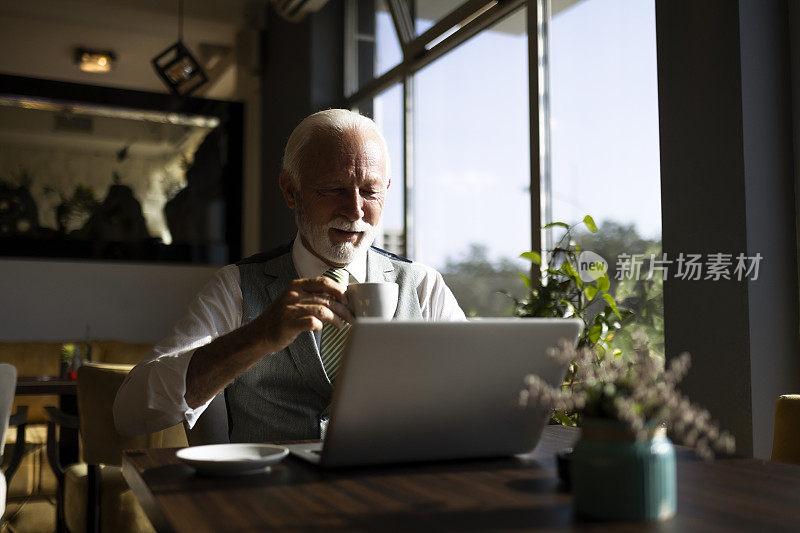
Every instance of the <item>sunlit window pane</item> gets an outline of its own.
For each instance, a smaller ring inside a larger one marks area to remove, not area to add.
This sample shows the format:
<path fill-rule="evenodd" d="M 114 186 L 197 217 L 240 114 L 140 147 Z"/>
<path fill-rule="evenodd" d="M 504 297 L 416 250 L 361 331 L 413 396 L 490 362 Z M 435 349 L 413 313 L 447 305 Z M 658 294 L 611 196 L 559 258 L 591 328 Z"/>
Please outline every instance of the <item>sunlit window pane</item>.
<path fill-rule="evenodd" d="M 526 265 L 515 260 L 521 252 L 530 249 L 529 134 L 526 14 L 522 9 L 473 38 L 419 72 L 415 77 L 414 194 L 414 258 L 440 270 L 468 314 L 483 316 L 507 314 L 510 308 L 508 299 L 496 292 L 522 285 L 515 273 L 525 269 Z"/>
<path fill-rule="evenodd" d="M 584 0 L 576 2 L 554 2 L 550 27 L 549 60 L 551 153 L 551 191 L 549 197 L 553 220 L 574 223 L 589 213 L 601 228 L 596 236 L 585 235 L 581 242 L 607 259 L 614 277 L 618 254 L 648 254 L 661 251 L 661 211 L 655 13 L 654 0 Z M 663 346 L 663 310 L 660 282 L 639 283 L 627 282 L 622 287 L 612 286 L 612 291 L 637 313 L 637 321 L 651 316 L 649 334 L 654 344 Z"/>
<path fill-rule="evenodd" d="M 375 64 L 374 77 L 378 77 L 397 65 L 402 61 L 402 52 L 399 40 L 396 34 L 392 19 L 384 0 L 376 1 L 376 59 Z"/>
<path fill-rule="evenodd" d="M 655 25 L 654 0 L 584 0 L 554 15 L 550 25 L 550 89 L 552 184 L 553 217 L 558 220 L 574 221 L 590 212 L 598 221 L 606 219 L 633 225 L 642 236 L 660 239 L 661 225 Z"/>

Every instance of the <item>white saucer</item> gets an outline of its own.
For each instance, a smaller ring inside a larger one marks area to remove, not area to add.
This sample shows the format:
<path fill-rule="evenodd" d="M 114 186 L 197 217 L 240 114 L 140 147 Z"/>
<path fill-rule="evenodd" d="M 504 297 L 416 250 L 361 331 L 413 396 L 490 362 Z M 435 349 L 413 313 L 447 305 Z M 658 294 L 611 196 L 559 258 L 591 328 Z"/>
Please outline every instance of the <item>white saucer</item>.
<path fill-rule="evenodd" d="M 179 459 L 193 467 L 200 473 L 210 475 L 239 475 L 263 472 L 270 466 L 282 460 L 290 452 L 286 447 L 264 444 L 220 444 L 190 447 L 179 450 L 176 455 Z"/>

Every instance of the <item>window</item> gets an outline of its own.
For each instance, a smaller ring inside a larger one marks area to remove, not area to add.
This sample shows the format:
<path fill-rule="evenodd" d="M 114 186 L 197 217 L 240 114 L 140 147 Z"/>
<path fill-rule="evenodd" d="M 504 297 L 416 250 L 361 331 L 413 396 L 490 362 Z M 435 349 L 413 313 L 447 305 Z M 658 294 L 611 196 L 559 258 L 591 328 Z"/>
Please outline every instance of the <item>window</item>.
<path fill-rule="evenodd" d="M 575 223 L 590 213 L 598 224 L 599 232 L 593 236 L 585 232 L 580 240 L 583 247 L 601 255 L 609 264 L 613 290 L 617 290 L 617 300 L 633 310 L 654 346 L 663 348 L 663 304 L 659 279 L 615 281 L 619 254 L 640 254 L 647 258 L 661 251 L 661 216 L 657 78 L 654 0 L 583 0 L 576 2 L 552 2 L 553 11 L 548 29 L 550 145 L 545 216 L 551 221 Z"/>
<path fill-rule="evenodd" d="M 509 315 L 512 300 L 498 292 L 522 286 L 515 272 L 524 272 L 529 265 L 516 259 L 521 252 L 531 249 L 527 35 L 525 31 L 526 13 L 523 9 L 494 25 L 418 72 L 414 79 L 414 222 L 415 258 L 442 272 L 466 314 L 476 316 Z"/>
<path fill-rule="evenodd" d="M 566 221 L 579 220 L 589 212 L 598 220 L 607 220 L 632 226 L 644 237 L 660 240 L 661 227 L 654 0 L 620 1 L 583 0 L 554 15 L 550 24 L 550 99 L 552 212 L 554 219 Z"/>
<path fill-rule="evenodd" d="M 402 226 L 405 255 L 441 270 L 468 315 L 483 316 L 509 314 L 510 301 L 495 291 L 524 289 L 516 276 L 530 265 L 516 260 L 520 253 L 546 243 L 548 235 L 540 236 L 539 225 L 554 220 L 575 223 L 590 213 L 602 226 L 598 235 L 581 235 L 582 243 L 607 258 L 613 271 L 618 253 L 657 253 L 660 245 L 660 206 L 654 0 L 575 0 L 503 1 L 457 0 L 377 2 L 349 0 L 351 12 L 375 27 L 353 36 L 351 40 L 373 35 L 371 71 L 347 69 L 351 87 L 356 87 L 347 104 L 375 117 L 389 141 L 393 164 L 392 192 L 385 216 L 386 235 Z M 654 331 L 662 316 L 658 283 L 643 286 L 619 283 L 618 299 L 635 306 L 647 302 Z M 531 178 L 530 101 L 536 102 L 541 159 Z M 535 43 L 529 43 L 527 5 L 536 6 L 540 32 Z M 538 69 L 538 95 L 529 91 L 530 64 Z M 531 202 L 531 183 L 541 198 Z M 663 326 L 652 338 L 663 340 Z M 529 46 L 542 57 L 530 57 Z"/>
<path fill-rule="evenodd" d="M 531 247 L 529 137 L 526 11 L 522 0 L 504 2 L 444 0 L 433 2 L 392 2 L 361 0 L 349 0 L 346 20 L 350 29 L 346 77 L 350 106 L 374 118 L 386 136 L 392 161 L 392 183 L 383 222 L 382 246 L 439 269 L 467 313 L 474 316 L 509 315 L 512 301 L 498 291 L 524 287 L 516 274 L 529 266 L 515 258 Z M 436 23 L 446 18 L 448 22 L 437 29 Z"/>

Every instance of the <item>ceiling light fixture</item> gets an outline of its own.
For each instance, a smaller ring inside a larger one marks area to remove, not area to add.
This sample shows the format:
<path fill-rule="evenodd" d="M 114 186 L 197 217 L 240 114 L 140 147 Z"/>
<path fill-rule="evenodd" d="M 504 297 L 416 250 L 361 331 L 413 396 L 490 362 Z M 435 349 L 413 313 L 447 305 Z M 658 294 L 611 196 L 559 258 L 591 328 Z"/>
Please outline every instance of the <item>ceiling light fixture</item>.
<path fill-rule="evenodd" d="M 105 73 L 110 71 L 116 58 L 112 51 L 103 51 L 91 50 L 83 48 L 75 48 L 75 62 L 82 71 L 96 73 Z"/>
<path fill-rule="evenodd" d="M 175 95 L 187 96 L 209 80 L 201 66 L 188 49 L 183 42 L 183 0 L 178 0 L 178 41 L 153 58 L 151 62 L 160 78 Z"/>

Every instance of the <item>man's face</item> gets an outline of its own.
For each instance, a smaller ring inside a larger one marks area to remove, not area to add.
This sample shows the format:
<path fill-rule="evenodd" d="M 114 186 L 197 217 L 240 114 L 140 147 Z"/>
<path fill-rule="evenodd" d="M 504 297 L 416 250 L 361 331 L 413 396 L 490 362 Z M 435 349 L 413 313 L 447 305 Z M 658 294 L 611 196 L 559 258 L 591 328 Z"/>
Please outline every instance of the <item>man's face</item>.
<path fill-rule="evenodd" d="M 290 208 L 294 209 L 299 232 L 307 248 L 330 265 L 345 266 L 374 242 L 376 227 L 380 221 L 387 190 L 390 182 L 385 175 L 385 159 L 380 141 L 371 134 L 349 133 L 343 138 L 319 137 L 311 141 L 308 160 L 304 167 L 299 190 L 288 175 L 281 175 L 281 187 Z"/>

